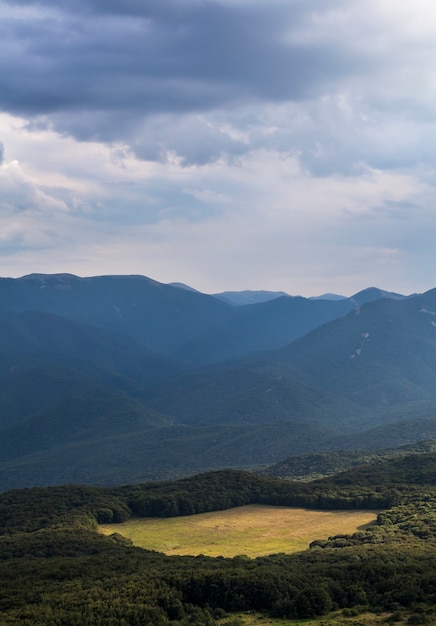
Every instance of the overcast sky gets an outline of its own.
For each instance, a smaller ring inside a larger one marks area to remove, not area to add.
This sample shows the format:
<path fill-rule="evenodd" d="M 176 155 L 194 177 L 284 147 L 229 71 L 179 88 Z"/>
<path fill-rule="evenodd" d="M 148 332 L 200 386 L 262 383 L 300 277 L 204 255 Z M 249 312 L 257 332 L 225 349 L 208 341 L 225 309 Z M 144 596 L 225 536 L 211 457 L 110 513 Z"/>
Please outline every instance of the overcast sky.
<path fill-rule="evenodd" d="M 0 0 L 0 276 L 16 277 L 33 272 L 68 272 L 83 276 L 106 274 L 142 274 L 163 282 L 181 281 L 205 292 L 246 289 L 282 290 L 292 294 L 317 295 L 327 291 L 349 295 L 371 285 L 402 293 L 421 292 L 436 286 L 436 6 L 434 0 L 127 0 Z"/>

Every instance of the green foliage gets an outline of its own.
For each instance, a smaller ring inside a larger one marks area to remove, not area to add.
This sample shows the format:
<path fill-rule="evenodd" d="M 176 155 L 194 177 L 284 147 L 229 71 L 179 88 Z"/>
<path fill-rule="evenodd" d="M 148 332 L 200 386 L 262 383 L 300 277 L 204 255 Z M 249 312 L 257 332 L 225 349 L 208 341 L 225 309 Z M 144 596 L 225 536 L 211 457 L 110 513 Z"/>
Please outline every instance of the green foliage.
<path fill-rule="evenodd" d="M 354 615 L 363 610 L 390 611 L 412 610 L 411 623 L 425 623 L 430 607 L 436 603 L 436 589 L 434 585 L 434 560 L 436 556 L 436 491 L 431 483 L 436 454 L 431 453 L 379 464 L 372 479 L 367 471 L 354 470 L 337 478 L 306 484 L 298 484 L 232 471 L 215 472 L 174 482 L 105 488 L 71 486 L 11 491 L 0 495 L 0 610 L 2 624 L 42 626 L 94 624 L 104 626 L 114 625 L 185 626 L 193 624 L 214 626 L 218 618 L 230 612 L 258 611 L 277 617 L 304 619 L 326 614 L 334 609 L 345 609 Z M 254 559 L 244 558 L 170 557 L 133 547 L 119 535 L 105 537 L 96 533 L 96 519 L 123 519 L 132 513 L 174 515 L 176 509 L 186 511 L 213 510 L 267 499 L 292 503 L 297 500 L 313 507 L 361 508 L 364 502 L 378 506 L 383 499 L 388 508 L 378 515 L 378 524 L 352 535 L 338 536 L 323 542 L 314 542 L 310 550 L 292 555 L 278 554 Z"/>
<path fill-rule="evenodd" d="M 29 532 L 42 528 L 62 526 L 67 518 L 77 524 L 89 527 L 98 522 L 123 522 L 132 515 L 144 516 L 167 517 L 200 513 L 255 503 L 325 509 L 380 509 L 402 504 L 406 499 L 409 503 L 413 496 L 427 486 L 431 495 L 436 480 L 435 465 L 436 453 L 423 453 L 354 469 L 330 478 L 306 484 L 265 477 L 242 471 L 228 470 L 207 473 L 173 482 L 148 483 L 118 487 L 106 487 L 68 486 L 48 488 L 34 488 L 0 493 L 0 533 Z"/>

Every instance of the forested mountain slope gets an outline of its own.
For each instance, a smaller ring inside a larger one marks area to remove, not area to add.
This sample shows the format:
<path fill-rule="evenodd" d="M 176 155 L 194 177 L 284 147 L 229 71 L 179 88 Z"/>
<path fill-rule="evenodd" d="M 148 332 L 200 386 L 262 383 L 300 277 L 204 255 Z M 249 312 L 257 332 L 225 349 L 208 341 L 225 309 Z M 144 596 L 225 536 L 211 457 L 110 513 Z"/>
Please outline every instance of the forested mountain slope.
<path fill-rule="evenodd" d="M 316 329 L 275 354 L 274 359 L 277 364 L 289 367 L 308 383 L 345 397 L 359 405 L 380 409 L 413 401 L 435 399 L 436 393 L 434 382 L 436 375 L 436 289 L 421 295 L 399 301 L 384 299 L 369 303 L 341 318 Z"/>
<path fill-rule="evenodd" d="M 277 462 L 291 455 L 342 449 L 394 447 L 436 436 L 436 393 L 433 383 L 436 373 L 436 291 L 408 298 L 371 289 L 339 302 L 286 297 L 259 304 L 235 307 L 200 293 L 135 276 L 82 278 L 68 275 L 31 275 L 20 279 L 0 279 L 0 436 L 3 444 L 0 453 L 0 488 L 76 481 L 99 484 L 181 476 L 207 469 L 256 467 Z M 276 351 L 270 348 L 315 327 L 312 331 Z M 228 354 L 244 358 L 222 361 Z"/>

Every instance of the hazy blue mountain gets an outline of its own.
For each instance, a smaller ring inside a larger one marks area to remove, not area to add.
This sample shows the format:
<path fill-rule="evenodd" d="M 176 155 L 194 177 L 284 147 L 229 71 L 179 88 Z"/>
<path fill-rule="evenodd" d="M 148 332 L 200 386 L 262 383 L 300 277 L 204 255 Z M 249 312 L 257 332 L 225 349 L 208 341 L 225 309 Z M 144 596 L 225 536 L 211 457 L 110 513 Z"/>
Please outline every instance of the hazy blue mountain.
<path fill-rule="evenodd" d="M 240 306 L 265 302 L 285 296 L 293 297 L 297 298 L 301 296 L 291 296 L 284 291 L 244 290 L 242 291 L 229 291 L 213 294 L 216 297 L 232 304 Z M 374 287 L 370 287 L 359 292 L 349 298 L 340 294 L 327 293 L 317 296 L 313 296 L 306 298 L 309 300 L 319 300 L 336 301 L 350 299 L 357 307 L 367 302 L 383 298 L 400 299 L 408 297 L 398 293 L 385 291 Z M 182 286 L 189 289 L 190 288 L 175 282 L 171 284 Z"/>
<path fill-rule="evenodd" d="M 436 374 L 436 290 L 410 299 L 389 299 L 372 302 L 313 331 L 280 350 L 213 367 L 204 368 L 159 385 L 151 393 L 147 401 L 158 410 L 188 424 L 206 424 L 244 421 L 258 423 L 297 419 L 326 424 L 350 433 L 415 420 L 431 420 L 436 414 L 436 389 L 434 385 Z M 422 439 L 428 434 L 425 430 L 414 434 Z"/>
<path fill-rule="evenodd" d="M 362 411 L 352 403 L 325 392 L 321 392 L 300 382 L 293 377 L 270 371 L 266 368 L 254 369 L 237 362 L 219 367 L 211 367 L 183 375 L 163 383 L 152 390 L 146 397 L 147 404 L 164 414 L 170 415 L 179 423 L 202 426 L 228 423 L 265 424 L 280 421 L 312 422 L 342 429 L 358 418 Z"/>
<path fill-rule="evenodd" d="M 5 315 L 0 326 L 0 438 L 2 442 L 0 458 L 10 458 L 58 445 L 78 437 L 107 436 L 111 433 L 129 431 L 165 423 L 165 419 L 149 408 L 139 399 L 147 387 L 182 370 L 177 364 L 162 356 L 153 354 L 126 336 L 76 323 L 41 311 Z"/>
<path fill-rule="evenodd" d="M 0 459 L 13 458 L 45 448 L 55 447 L 78 438 L 101 437 L 111 434 L 147 428 L 167 423 L 166 419 L 140 401 L 116 389 L 97 382 L 91 378 L 75 371 L 26 359 L 7 357 L 3 356 L 2 365 L 7 364 L 7 358 L 13 363 L 6 371 L 3 367 L 0 376 L 0 395 L 1 403 L 0 426 Z"/>
<path fill-rule="evenodd" d="M 407 298 L 372 288 L 346 299 L 334 300 L 284 296 L 256 304 L 235 306 L 184 287 L 165 285 L 141 276 L 114 276 L 83 278 L 61 274 L 0 280 L 0 487 L 69 482 L 109 483 L 177 476 L 224 466 L 249 467 L 273 463 L 294 454 L 343 449 L 375 449 L 436 437 L 436 290 Z"/>
<path fill-rule="evenodd" d="M 346 299 L 346 296 L 330 293 L 324 293 L 326 294 L 321 294 L 323 295 L 309 297 L 309 299 L 316 300 L 341 300 Z"/>
<path fill-rule="evenodd" d="M 374 301 L 381 299 L 390 299 L 399 300 L 409 297 L 404 295 L 393 292 L 390 292 L 373 287 L 369 287 L 351 296 L 350 300 L 358 306 L 360 306 L 366 303 Z"/>
<path fill-rule="evenodd" d="M 83 278 L 67 274 L 44 275 L 34 274 L 17 279 L 0 279 L 0 318 L 10 314 L 28 311 L 50 313 L 79 323 L 125 334 L 152 351 L 167 355 L 191 365 L 197 365 L 241 357 L 254 352 L 282 347 L 320 325 L 344 315 L 359 306 L 363 300 L 380 298 L 385 292 L 373 289 L 344 300 L 314 300 L 298 297 L 284 296 L 262 303 L 235 307 L 215 297 L 178 286 L 165 285 L 142 276 L 102 276 Z"/>
<path fill-rule="evenodd" d="M 181 372 L 183 367 L 174 360 L 149 350 L 129 336 L 112 331 L 72 321 L 50 313 L 27 311 L 22 313 L 4 315 L 0 327 L 0 351 L 11 356 L 38 360 L 48 364 L 74 369 L 94 378 L 118 387 L 132 390 L 136 386 L 144 388 Z"/>
<path fill-rule="evenodd" d="M 242 291 L 229 291 L 213 294 L 213 296 L 231 304 L 239 306 L 261 303 L 281 297 L 290 295 L 282 291 L 248 290 L 244 290 Z"/>
<path fill-rule="evenodd" d="M 172 282 L 167 284 L 171 285 L 170 286 L 195 292 L 200 293 L 199 291 L 189 286 L 184 283 L 178 282 Z"/>
<path fill-rule="evenodd" d="M 209 363 L 241 357 L 256 352 L 282 347 L 320 325 L 344 315 L 351 310 L 355 310 L 355 304 L 348 300 L 338 301 L 312 301 L 306 298 L 286 296 L 251 305 L 233 307 L 233 315 L 226 318 L 225 323 L 211 327 L 176 350 L 173 354 L 176 358 L 195 364 Z"/>
<path fill-rule="evenodd" d="M 83 383 L 75 386 L 71 385 L 62 398 L 44 406 L 35 412 L 0 428 L 0 439 L 2 443 L 0 454 L 0 460 L 12 459 L 44 450 L 56 449 L 65 444 L 70 445 L 77 441 L 87 441 L 147 429 L 165 424 L 167 420 L 156 412 L 141 403 L 118 392 L 105 387 Z"/>
<path fill-rule="evenodd" d="M 305 382 L 346 398 L 357 404 L 378 410 L 410 402 L 435 399 L 436 353 L 436 289 L 424 294 L 400 300 L 384 299 L 368 303 L 344 317 L 318 328 L 279 351 L 274 356 L 276 363 L 292 367 Z"/>
<path fill-rule="evenodd" d="M 234 308 L 212 297 L 200 293 L 163 284 L 142 276 L 103 276 L 84 278 L 64 274 L 52 275 L 33 274 L 19 279 L 0 279 L 0 315 L 10 312 L 37 311 L 51 313 L 78 322 L 127 334 L 151 350 L 168 354 L 210 327 L 223 322 Z"/>
<path fill-rule="evenodd" d="M 256 304 L 234 307 L 234 314 L 226 319 L 225 323 L 214 327 L 185 344 L 173 354 L 176 358 L 197 364 L 208 363 L 236 358 L 253 353 L 282 347 L 330 321 L 340 318 L 350 312 L 358 309 L 362 304 L 386 297 L 397 300 L 404 297 L 373 288 L 360 292 L 351 298 L 331 300 L 325 299 L 310 299 L 297 296 L 284 296 Z"/>

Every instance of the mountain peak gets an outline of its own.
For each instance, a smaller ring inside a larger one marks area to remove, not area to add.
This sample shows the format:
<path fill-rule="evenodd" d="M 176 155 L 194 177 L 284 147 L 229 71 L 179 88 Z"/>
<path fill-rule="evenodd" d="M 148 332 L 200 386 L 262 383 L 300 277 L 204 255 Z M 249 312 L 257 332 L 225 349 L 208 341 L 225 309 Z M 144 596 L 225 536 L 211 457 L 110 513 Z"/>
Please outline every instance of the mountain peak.
<path fill-rule="evenodd" d="M 363 304 L 384 298 L 389 299 L 401 300 L 402 299 L 407 298 L 407 296 L 393 292 L 389 292 L 375 287 L 369 287 L 357 293 L 350 297 L 350 301 L 351 301 L 360 307 Z"/>
<path fill-rule="evenodd" d="M 245 290 L 241 291 L 229 291 L 213 294 L 213 296 L 233 305 L 240 306 L 265 302 L 282 297 L 287 296 L 289 297 L 287 293 L 280 291 L 279 292 L 262 290 Z"/>
<path fill-rule="evenodd" d="M 33 281 L 31 280 L 38 281 L 52 281 L 75 280 L 79 280 L 80 278 L 74 274 L 64 273 L 51 274 L 37 273 L 30 273 L 32 274 L 24 275 L 17 280 Z"/>

